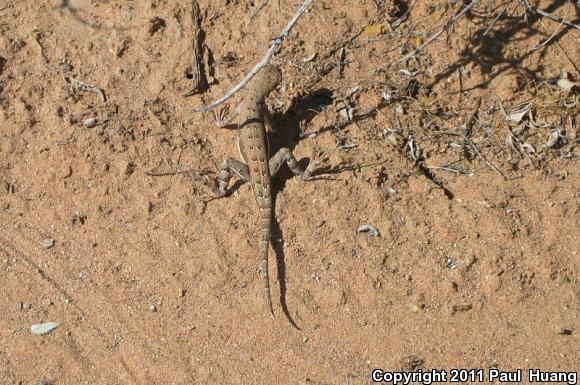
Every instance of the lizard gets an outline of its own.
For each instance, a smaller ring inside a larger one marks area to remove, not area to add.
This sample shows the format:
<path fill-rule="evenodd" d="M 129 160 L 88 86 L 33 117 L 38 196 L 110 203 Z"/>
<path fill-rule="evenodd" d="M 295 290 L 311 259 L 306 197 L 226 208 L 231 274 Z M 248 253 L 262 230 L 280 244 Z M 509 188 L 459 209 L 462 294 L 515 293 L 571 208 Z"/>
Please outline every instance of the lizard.
<path fill-rule="evenodd" d="M 237 143 L 239 152 L 243 162 L 233 158 L 228 158 L 224 160 L 220 168 L 218 183 L 213 192 L 219 197 L 225 196 L 231 178 L 234 173 L 245 182 L 250 183 L 259 212 L 261 234 L 259 247 L 262 264 L 263 288 L 265 300 L 271 315 L 275 318 L 272 304 L 268 265 L 268 257 L 271 234 L 273 210 L 272 200 L 271 181 L 272 176 L 276 174 L 282 165 L 286 163 L 292 172 L 303 180 L 308 180 L 312 178 L 312 169 L 317 165 L 319 161 L 311 161 L 308 167 L 303 171 L 289 148 L 285 147 L 281 148 L 271 157 L 269 153 L 267 131 L 275 132 L 271 117 L 264 99 L 278 86 L 282 79 L 281 71 L 277 66 L 268 65 L 255 75 L 246 88 L 246 95 L 230 116 L 224 118 L 221 112 L 215 116 L 216 125 L 221 128 L 228 128 L 232 126 L 231 122 L 238 117 L 237 129 L 238 133 Z"/>

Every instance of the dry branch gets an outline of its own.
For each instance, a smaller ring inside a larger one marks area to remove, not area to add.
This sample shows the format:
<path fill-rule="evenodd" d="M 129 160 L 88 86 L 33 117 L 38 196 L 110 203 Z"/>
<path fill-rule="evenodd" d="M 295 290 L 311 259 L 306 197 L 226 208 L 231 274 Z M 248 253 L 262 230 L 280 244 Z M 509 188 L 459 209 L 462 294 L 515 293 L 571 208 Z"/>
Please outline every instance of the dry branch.
<path fill-rule="evenodd" d="M 311 4 L 313 0 L 305 0 L 300 6 L 292 18 L 282 31 L 280 35 L 274 40 L 266 54 L 261 61 L 257 63 L 251 71 L 245 76 L 243 80 L 231 89 L 221 98 L 213 102 L 206 106 L 198 107 L 192 109 L 192 112 L 206 112 L 220 105 L 231 97 L 246 85 L 262 68 L 266 66 L 271 58 L 287 37 L 289 33 L 296 23 L 297 21 Z"/>
<path fill-rule="evenodd" d="M 431 43 L 444 32 L 448 29 L 460 18 L 467 12 L 475 6 L 479 0 L 472 0 L 467 6 L 456 15 L 448 21 L 444 27 L 441 30 L 434 34 L 422 44 L 418 47 L 412 52 L 408 54 L 396 61 L 390 65 L 393 66 L 400 63 L 410 59 L 413 57 Z"/>
<path fill-rule="evenodd" d="M 529 11 L 534 13 L 540 16 L 545 17 L 553 21 L 561 23 L 574 28 L 580 30 L 580 25 L 575 24 L 570 21 L 566 19 L 552 14 L 544 11 L 538 8 L 534 8 L 527 0 L 519 0 Z"/>
<path fill-rule="evenodd" d="M 192 0 L 192 11 L 193 33 L 193 42 L 192 46 L 193 56 L 193 64 L 191 73 L 192 75 L 192 89 L 185 96 L 189 96 L 203 91 L 207 86 L 207 79 L 204 66 L 204 32 L 201 26 L 202 19 L 200 9 L 197 0 Z"/>

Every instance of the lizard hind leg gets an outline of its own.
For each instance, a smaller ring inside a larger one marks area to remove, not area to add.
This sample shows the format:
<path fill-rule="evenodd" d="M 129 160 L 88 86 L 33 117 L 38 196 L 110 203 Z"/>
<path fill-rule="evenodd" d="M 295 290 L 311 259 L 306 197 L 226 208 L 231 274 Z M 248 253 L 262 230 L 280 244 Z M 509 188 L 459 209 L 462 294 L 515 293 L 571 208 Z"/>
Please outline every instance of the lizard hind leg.
<path fill-rule="evenodd" d="M 303 171 L 298 164 L 296 159 L 289 148 L 283 147 L 278 150 L 271 158 L 269 164 L 270 174 L 275 175 L 283 164 L 286 163 L 291 171 L 297 176 L 298 176 L 304 181 L 312 179 L 312 174 L 320 162 L 319 160 L 312 160 L 307 168 Z"/>
<path fill-rule="evenodd" d="M 250 171 L 247 165 L 242 162 L 232 158 L 228 158 L 223 161 L 221 166 L 219 175 L 218 184 L 217 190 L 214 192 L 217 196 L 222 197 L 226 195 L 227 190 L 232 174 L 238 175 L 244 182 L 248 182 L 250 179 Z"/>

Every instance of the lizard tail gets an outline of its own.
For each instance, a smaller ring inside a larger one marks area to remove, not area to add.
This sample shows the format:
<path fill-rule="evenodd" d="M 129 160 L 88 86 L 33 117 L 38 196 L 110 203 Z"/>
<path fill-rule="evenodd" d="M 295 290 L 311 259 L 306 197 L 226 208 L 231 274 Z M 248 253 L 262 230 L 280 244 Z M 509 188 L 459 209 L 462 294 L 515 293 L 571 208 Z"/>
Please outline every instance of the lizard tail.
<path fill-rule="evenodd" d="M 260 210 L 262 215 L 261 222 L 262 231 L 260 243 L 260 250 L 262 261 L 262 272 L 264 284 L 264 288 L 263 289 L 266 303 L 273 318 L 275 317 L 272 304 L 270 284 L 269 280 L 268 257 L 269 247 L 271 232 L 271 215 L 270 210 Z"/>

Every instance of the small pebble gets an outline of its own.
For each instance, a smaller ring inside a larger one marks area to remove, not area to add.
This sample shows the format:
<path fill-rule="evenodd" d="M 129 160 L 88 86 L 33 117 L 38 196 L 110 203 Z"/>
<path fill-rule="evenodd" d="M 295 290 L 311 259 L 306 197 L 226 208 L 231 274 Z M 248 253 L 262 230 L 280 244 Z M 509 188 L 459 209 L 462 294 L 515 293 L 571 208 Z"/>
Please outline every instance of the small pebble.
<path fill-rule="evenodd" d="M 120 161 L 119 164 L 119 170 L 122 177 L 127 178 L 135 172 L 136 166 L 134 163 L 126 161 Z"/>
<path fill-rule="evenodd" d="M 23 310 L 29 310 L 31 308 L 31 304 L 23 302 L 21 302 L 20 305 L 20 309 Z"/>
<path fill-rule="evenodd" d="M 60 170 L 59 177 L 63 178 L 61 179 L 66 179 L 73 175 L 73 170 L 71 166 L 70 165 L 66 165 Z"/>
<path fill-rule="evenodd" d="M 85 128 L 90 128 L 94 127 L 97 123 L 97 120 L 94 118 L 90 118 L 83 120 L 83 122 L 82 123 Z"/>
<path fill-rule="evenodd" d="M 403 370 L 408 371 L 416 371 L 423 368 L 425 361 L 424 359 L 418 356 L 412 355 L 404 358 L 403 358 L 402 362 Z"/>
<path fill-rule="evenodd" d="M 148 31 L 151 36 L 152 36 L 159 31 L 165 28 L 166 24 L 165 20 L 157 16 L 155 16 L 149 20 L 149 26 Z"/>
<path fill-rule="evenodd" d="M 571 335 L 573 334 L 573 330 L 572 328 L 564 327 L 565 328 L 561 328 L 559 332 L 560 335 Z"/>
<path fill-rule="evenodd" d="M 157 312 L 157 308 L 154 304 L 150 304 L 152 305 L 149 305 L 149 311 L 152 312 Z"/>
<path fill-rule="evenodd" d="M 2 190 L 9 194 L 14 194 L 15 190 L 14 185 L 6 181 L 3 181 L 2 184 Z"/>
<path fill-rule="evenodd" d="M 364 224 L 360 226 L 359 226 L 357 230 L 357 233 L 365 232 L 369 232 L 373 237 L 377 237 L 380 235 L 378 230 L 371 224 Z"/>
<path fill-rule="evenodd" d="M 77 211 L 76 211 L 71 218 L 70 222 L 74 225 L 78 224 L 80 225 L 84 224 L 87 218 L 87 215 L 81 212 Z"/>
<path fill-rule="evenodd" d="M 60 324 L 56 322 L 46 322 L 48 323 L 37 324 L 33 324 L 31 327 L 31 332 L 34 334 L 39 335 L 43 335 L 48 333 L 52 331 L 60 326 Z"/>
<path fill-rule="evenodd" d="M 448 281 L 446 284 L 451 292 L 457 292 L 458 290 L 458 284 L 456 282 L 452 281 Z"/>
<path fill-rule="evenodd" d="M 40 244 L 43 248 L 48 249 L 52 248 L 53 247 L 55 243 L 54 239 L 48 238 L 40 241 Z"/>
<path fill-rule="evenodd" d="M 455 312 L 463 311 L 467 311 L 472 309 L 472 305 L 470 304 L 456 304 L 452 306 L 452 311 Z"/>

